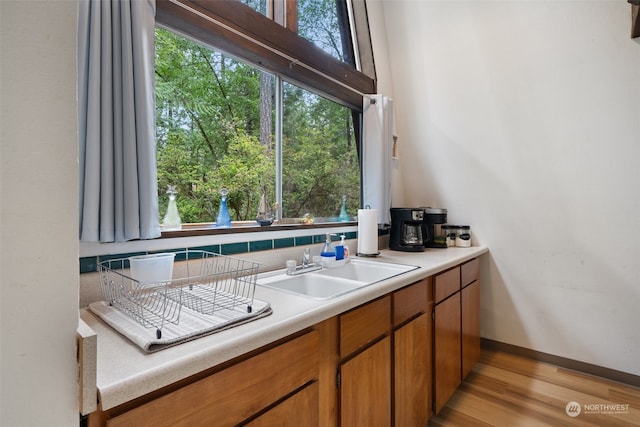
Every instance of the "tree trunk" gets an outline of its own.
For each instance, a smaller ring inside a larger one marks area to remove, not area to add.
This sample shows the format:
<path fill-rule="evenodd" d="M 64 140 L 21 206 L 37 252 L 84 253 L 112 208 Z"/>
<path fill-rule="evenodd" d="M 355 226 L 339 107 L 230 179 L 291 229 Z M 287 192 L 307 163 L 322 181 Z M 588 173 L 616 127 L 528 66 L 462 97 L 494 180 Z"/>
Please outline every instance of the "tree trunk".
<path fill-rule="evenodd" d="M 270 74 L 262 72 L 260 76 L 260 141 L 261 145 L 266 146 L 269 153 L 271 151 L 272 133 L 272 94 L 273 78 Z"/>

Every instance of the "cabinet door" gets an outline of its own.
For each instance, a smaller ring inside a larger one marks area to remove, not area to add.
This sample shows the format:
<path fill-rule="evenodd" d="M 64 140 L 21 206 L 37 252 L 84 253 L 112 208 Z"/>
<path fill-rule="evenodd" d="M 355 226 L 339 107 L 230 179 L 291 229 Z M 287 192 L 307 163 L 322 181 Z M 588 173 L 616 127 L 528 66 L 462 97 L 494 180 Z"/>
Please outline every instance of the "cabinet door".
<path fill-rule="evenodd" d="M 277 426 L 282 427 L 319 426 L 319 389 L 318 382 L 315 381 L 276 406 L 252 421 L 242 425 L 249 427 L 266 427 Z"/>
<path fill-rule="evenodd" d="M 480 359 L 480 288 L 479 281 L 476 281 L 461 290 L 462 340 L 462 380 L 466 377 Z"/>
<path fill-rule="evenodd" d="M 429 309 L 429 314 L 423 314 L 400 328 L 394 332 L 394 363 L 395 427 L 426 426 L 430 415 L 431 401 L 431 317 Z"/>
<path fill-rule="evenodd" d="M 434 335 L 434 382 L 435 414 L 439 413 L 461 382 L 461 298 L 459 292 L 435 306 Z"/>
<path fill-rule="evenodd" d="M 386 427 L 391 425 L 391 369 L 390 360 L 391 356 L 390 339 L 388 336 L 341 365 L 340 406 L 340 427 L 359 427 L 363 426 L 372 427 Z"/>
<path fill-rule="evenodd" d="M 107 427 L 152 426 L 156 427 L 199 426 L 234 426 L 247 419 L 310 382 L 318 377 L 319 332 L 314 330 L 209 376 L 133 409 L 107 421 Z"/>

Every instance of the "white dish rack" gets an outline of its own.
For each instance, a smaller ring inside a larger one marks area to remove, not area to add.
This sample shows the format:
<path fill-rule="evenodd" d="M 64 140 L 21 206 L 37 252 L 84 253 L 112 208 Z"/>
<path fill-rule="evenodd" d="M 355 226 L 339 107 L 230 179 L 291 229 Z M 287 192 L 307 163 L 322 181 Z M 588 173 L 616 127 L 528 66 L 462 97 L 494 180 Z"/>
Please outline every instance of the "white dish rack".
<path fill-rule="evenodd" d="M 181 310 L 185 307 L 204 315 L 211 315 L 223 309 L 227 316 L 240 318 L 252 312 L 256 281 L 260 263 L 198 250 L 188 250 L 176 253 L 172 280 L 148 284 L 142 284 L 131 277 L 129 258 L 107 260 L 99 263 L 99 274 L 103 297 L 108 304 L 129 316 L 144 327 L 156 329 L 156 336 L 160 340 L 165 322 L 179 324 Z"/>

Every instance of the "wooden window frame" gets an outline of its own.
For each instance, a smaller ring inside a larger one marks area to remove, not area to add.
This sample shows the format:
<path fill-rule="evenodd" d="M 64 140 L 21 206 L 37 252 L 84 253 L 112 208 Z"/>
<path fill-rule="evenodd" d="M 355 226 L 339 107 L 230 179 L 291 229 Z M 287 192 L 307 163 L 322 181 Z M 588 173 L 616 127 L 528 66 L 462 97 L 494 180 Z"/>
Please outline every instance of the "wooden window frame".
<path fill-rule="evenodd" d="M 320 94 L 357 111 L 362 111 L 362 94 L 376 93 L 376 84 L 374 79 L 332 56 L 286 27 L 256 11 L 237 0 L 157 0 L 156 21 L 164 26 L 273 73 L 281 75 L 296 84 Z M 290 13 L 284 11 L 288 21 L 294 19 Z M 273 4 L 274 15 L 278 13 L 278 8 Z"/>

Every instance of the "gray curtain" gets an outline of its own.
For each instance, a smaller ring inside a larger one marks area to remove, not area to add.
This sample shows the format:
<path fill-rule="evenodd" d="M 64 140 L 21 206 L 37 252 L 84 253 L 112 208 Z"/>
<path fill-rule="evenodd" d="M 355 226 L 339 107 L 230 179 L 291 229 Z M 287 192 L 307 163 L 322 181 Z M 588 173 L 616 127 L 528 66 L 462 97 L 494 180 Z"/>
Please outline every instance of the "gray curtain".
<path fill-rule="evenodd" d="M 157 188 L 154 79 L 154 40 L 155 0 L 80 0 L 78 23 L 78 79 L 80 202 L 80 241 L 108 242 L 160 237 Z"/>

